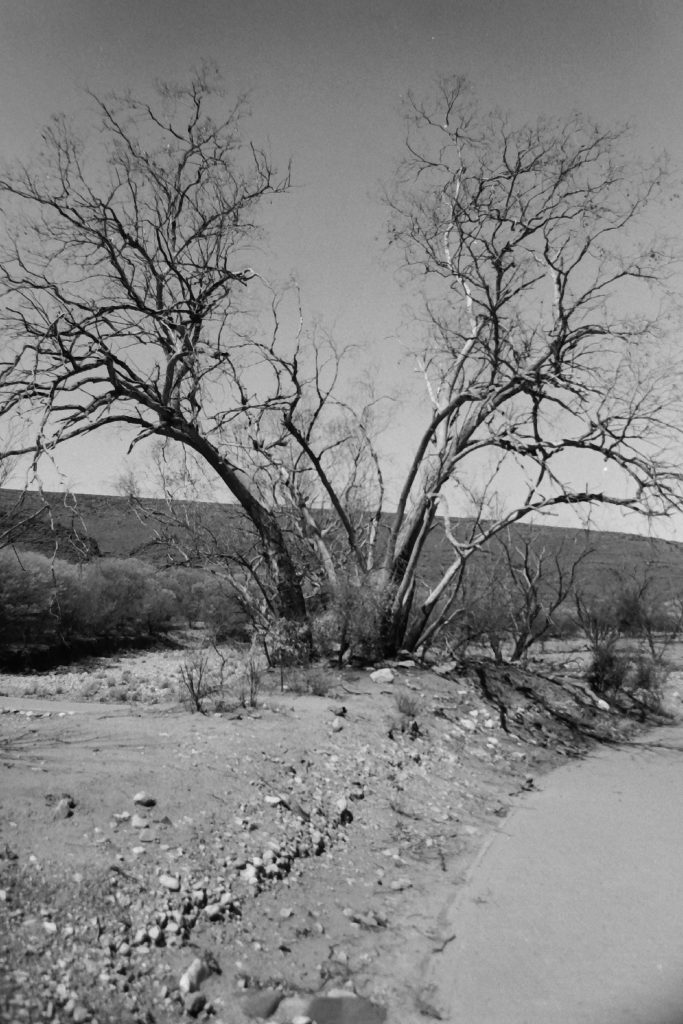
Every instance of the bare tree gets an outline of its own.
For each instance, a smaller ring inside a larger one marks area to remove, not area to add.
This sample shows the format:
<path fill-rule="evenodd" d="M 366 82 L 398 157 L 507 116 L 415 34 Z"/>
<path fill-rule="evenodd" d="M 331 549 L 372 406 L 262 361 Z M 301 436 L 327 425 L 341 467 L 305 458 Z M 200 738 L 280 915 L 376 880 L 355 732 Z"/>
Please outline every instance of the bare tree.
<path fill-rule="evenodd" d="M 386 199 L 390 212 L 390 242 L 423 283 L 427 337 L 416 358 L 424 379 L 429 411 L 399 497 L 397 513 L 385 552 L 383 585 L 394 592 L 388 623 L 390 648 L 399 638 L 413 648 L 434 628 L 450 586 L 467 558 L 516 520 L 563 505 L 610 505 L 662 515 L 679 502 L 681 477 L 673 443 L 677 430 L 678 369 L 667 357 L 658 287 L 670 269 L 669 254 L 648 228 L 647 213 L 663 192 L 666 175 L 660 166 L 643 169 L 620 157 L 628 136 L 622 130 L 604 130 L 580 116 L 519 126 L 501 112 L 482 112 L 463 79 L 443 80 L 434 95 L 424 101 L 409 98 L 407 153 Z M 477 536 L 458 543 L 447 572 L 416 603 L 408 626 L 408 612 L 416 591 L 415 569 L 445 488 L 457 488 L 487 458 L 501 481 L 514 479 L 522 489 L 493 520 L 483 522 Z"/>
<path fill-rule="evenodd" d="M 509 527 L 496 538 L 495 546 L 501 553 L 508 584 L 499 591 L 499 601 L 506 608 L 512 645 L 510 660 L 514 662 L 526 656 L 530 648 L 552 630 L 556 613 L 563 607 L 574 593 L 580 567 L 591 551 L 589 544 L 577 538 L 567 542 L 562 538 L 555 544 L 535 527 L 513 531 Z"/>
<path fill-rule="evenodd" d="M 157 434 L 189 448 L 210 466 L 252 523 L 276 584 L 279 614 L 305 622 L 306 608 L 297 573 L 277 519 L 252 480 L 252 465 L 262 447 L 279 443 L 279 435 L 265 438 L 259 428 L 271 418 L 288 414 L 308 385 L 295 348 L 281 358 L 277 327 L 266 342 L 258 336 L 261 325 L 245 293 L 259 283 L 257 274 L 242 262 L 259 238 L 261 214 L 270 201 L 289 190 L 289 172 L 278 175 L 267 152 L 244 138 L 245 100 L 229 105 L 209 72 L 202 71 L 185 87 L 161 86 L 154 105 L 129 96 L 94 99 L 98 129 L 86 140 L 63 117 L 55 118 L 44 133 L 41 159 L 6 171 L 0 177 L 4 222 L 1 280 L 4 296 L 2 316 L 7 339 L 0 375 L 2 412 L 34 418 L 37 433 L 30 447 L 38 456 L 61 443 L 106 426 L 123 425 L 133 430 L 133 444 Z"/>
<path fill-rule="evenodd" d="M 407 155 L 389 195 L 392 243 L 426 282 L 427 337 L 417 359 L 426 388 L 426 414 L 393 516 L 383 517 L 384 479 L 374 440 L 378 400 L 371 394 L 344 400 L 344 355 L 324 333 L 305 330 L 296 289 L 277 296 L 254 270 L 263 212 L 290 187 L 289 171 L 278 175 L 267 152 L 244 138 L 244 101 L 229 106 L 206 71 L 184 87 L 162 86 L 153 104 L 130 96 L 96 99 L 97 131 L 85 140 L 62 118 L 55 119 L 45 132 L 42 158 L 0 173 L 3 232 L 0 279 L 5 346 L 0 357 L 0 414 L 23 416 L 36 427 L 29 449 L 38 457 L 63 442 L 117 424 L 131 430 L 132 444 L 156 436 L 193 452 L 226 487 L 254 530 L 268 616 L 307 628 L 311 593 L 370 594 L 377 613 L 377 651 L 385 654 L 426 645 L 454 612 L 453 590 L 468 559 L 511 523 L 562 504 L 611 504 L 657 514 L 677 501 L 680 476 L 666 449 L 671 435 L 670 404 L 679 393 L 670 364 L 659 376 L 650 354 L 658 335 L 655 314 L 631 314 L 635 286 L 654 286 L 668 258 L 637 225 L 663 183 L 659 170 L 638 174 L 618 159 L 622 133 L 601 131 L 581 118 L 516 127 L 502 114 L 480 112 L 461 80 L 443 83 L 433 101 L 411 101 Z M 447 492 L 461 489 L 472 466 L 489 456 L 500 475 L 511 465 L 526 490 L 491 520 L 482 520 L 465 536 L 454 531 L 451 563 L 438 581 L 422 571 L 423 551 Z M 614 486 L 578 483 L 565 457 L 576 455 L 616 468 Z M 304 573 L 298 559 L 302 544 L 313 566 Z"/>
<path fill-rule="evenodd" d="M 661 665 L 670 646 L 679 639 L 683 626 L 683 602 L 679 580 L 672 578 L 671 568 L 653 560 L 633 569 L 630 573 L 616 572 L 613 590 L 614 598 L 614 614 L 621 635 L 638 639 L 646 648 L 653 662 Z"/>

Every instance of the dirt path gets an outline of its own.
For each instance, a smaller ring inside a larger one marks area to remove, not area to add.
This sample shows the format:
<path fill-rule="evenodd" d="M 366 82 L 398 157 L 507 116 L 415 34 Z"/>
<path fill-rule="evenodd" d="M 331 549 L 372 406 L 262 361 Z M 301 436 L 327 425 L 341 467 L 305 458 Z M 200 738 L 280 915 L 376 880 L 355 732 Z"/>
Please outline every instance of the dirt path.
<path fill-rule="evenodd" d="M 431 964 L 432 979 L 442 993 L 439 1005 L 443 1020 L 478 1024 L 683 1024 L 683 726 L 657 730 L 629 747 L 599 751 L 582 763 L 569 765 L 542 779 L 539 791 L 523 797 L 475 864 L 466 886 L 443 915 L 442 930 L 456 932 L 458 937 Z"/>

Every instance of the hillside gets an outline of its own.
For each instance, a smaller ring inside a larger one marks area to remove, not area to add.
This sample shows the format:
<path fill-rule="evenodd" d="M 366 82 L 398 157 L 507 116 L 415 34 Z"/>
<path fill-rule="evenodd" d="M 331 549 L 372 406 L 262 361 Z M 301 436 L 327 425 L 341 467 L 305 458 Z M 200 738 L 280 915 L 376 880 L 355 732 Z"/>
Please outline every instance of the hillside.
<path fill-rule="evenodd" d="M 145 508 L 152 516 L 139 517 L 127 498 L 119 496 L 28 491 L 0 488 L 0 535 L 12 524 L 17 524 L 10 538 L 16 546 L 76 561 L 93 556 L 138 557 L 160 566 L 181 556 L 167 541 L 170 528 L 155 525 L 151 517 L 163 517 L 167 507 L 161 499 L 145 499 Z M 516 543 L 531 540 L 535 549 L 547 551 L 550 557 L 559 552 L 562 561 L 577 557 L 587 546 L 589 550 L 580 567 L 579 578 L 583 585 L 598 591 L 618 574 L 625 578 L 638 578 L 645 574 L 666 582 L 670 590 L 683 592 L 683 543 L 654 539 L 635 534 L 554 527 L 533 527 L 519 524 L 511 531 Z M 197 518 L 215 541 L 235 543 L 239 536 L 242 516 L 237 506 L 215 503 L 179 503 L 178 507 L 188 519 Z M 453 553 L 438 523 L 428 543 L 423 560 L 423 575 L 426 582 L 434 581 Z M 468 525 L 463 519 L 458 528 L 465 531 Z M 175 532 L 180 538 L 183 532 L 176 528 Z"/>

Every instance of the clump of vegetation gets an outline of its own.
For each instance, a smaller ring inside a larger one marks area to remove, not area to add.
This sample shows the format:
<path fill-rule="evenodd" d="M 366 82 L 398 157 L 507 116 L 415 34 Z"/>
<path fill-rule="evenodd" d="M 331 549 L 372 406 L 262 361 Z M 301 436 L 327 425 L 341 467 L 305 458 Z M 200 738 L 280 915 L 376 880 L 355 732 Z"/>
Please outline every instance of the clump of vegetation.
<path fill-rule="evenodd" d="M 627 658 L 617 652 L 613 644 L 605 643 L 598 646 L 592 651 L 591 660 L 586 672 L 586 680 L 593 691 L 600 696 L 617 692 L 624 684 L 627 677 L 629 665 Z"/>
<path fill-rule="evenodd" d="M 402 688 L 396 691 L 395 698 L 398 712 L 405 718 L 414 719 L 418 718 L 421 711 L 421 702 L 419 697 L 404 688 Z"/>
<path fill-rule="evenodd" d="M 188 653 L 179 669 L 179 695 L 181 702 L 193 712 L 205 713 L 205 703 L 209 698 L 214 697 L 222 691 L 222 678 L 218 677 L 214 668 L 211 664 L 209 653 L 204 649 L 198 649 Z"/>
<path fill-rule="evenodd" d="M 10 548 L 0 551 L 0 662 L 9 663 L 22 661 L 29 666 L 39 654 L 48 660 L 96 649 L 100 645 L 113 648 L 156 635 L 169 629 L 178 613 L 176 599 L 172 591 L 159 585 L 158 571 L 137 559 L 104 558 L 77 565 L 55 558 Z"/>
<path fill-rule="evenodd" d="M 242 707 L 256 708 L 258 703 L 258 695 L 262 684 L 261 673 L 254 658 L 248 658 L 243 674 L 239 694 L 240 703 Z"/>

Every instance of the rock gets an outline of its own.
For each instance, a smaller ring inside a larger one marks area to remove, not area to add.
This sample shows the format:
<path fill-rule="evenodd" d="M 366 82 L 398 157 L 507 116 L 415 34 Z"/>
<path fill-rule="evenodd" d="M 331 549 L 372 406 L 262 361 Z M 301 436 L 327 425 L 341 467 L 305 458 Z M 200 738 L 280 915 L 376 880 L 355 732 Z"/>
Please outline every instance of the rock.
<path fill-rule="evenodd" d="M 53 817 L 55 820 L 62 819 L 67 819 L 72 816 L 75 803 L 72 798 L 68 796 L 64 796 L 56 804 L 53 811 Z"/>
<path fill-rule="evenodd" d="M 283 993 L 274 989 L 264 989 L 257 992 L 247 994 L 240 999 L 240 1005 L 244 1014 L 248 1017 L 253 1018 L 269 1018 L 278 1008 L 283 1000 Z"/>
<path fill-rule="evenodd" d="M 279 914 L 280 918 L 285 919 L 292 917 L 294 912 L 291 907 L 280 908 Z"/>
<path fill-rule="evenodd" d="M 335 716 L 332 723 L 332 731 L 336 733 L 341 731 L 344 727 L 344 719 L 339 716 Z"/>
<path fill-rule="evenodd" d="M 290 809 L 293 814 L 301 819 L 302 821 L 307 822 L 310 820 L 310 813 L 296 801 L 292 800 L 290 803 Z"/>
<path fill-rule="evenodd" d="M 178 986 L 181 993 L 184 996 L 196 991 L 204 980 L 211 976 L 215 969 L 214 965 L 208 963 L 206 959 L 196 958 L 190 965 L 181 977 Z"/>
<path fill-rule="evenodd" d="M 183 1001 L 184 1008 L 187 1014 L 192 1017 L 196 1017 L 205 1007 L 207 1000 L 205 995 L 200 992 L 193 992 L 186 995 Z"/>
<path fill-rule="evenodd" d="M 137 829 L 142 829 L 148 827 L 150 824 L 150 819 L 144 816 L 136 814 L 133 814 L 131 821 L 131 827 Z"/>
<path fill-rule="evenodd" d="M 204 913 L 208 920 L 213 921 L 221 919 L 224 916 L 225 906 L 220 903 L 209 903 L 204 909 Z"/>
<path fill-rule="evenodd" d="M 402 877 L 398 879 L 391 882 L 390 887 L 393 891 L 402 891 L 406 889 L 411 888 L 413 884 L 409 878 Z"/>
<path fill-rule="evenodd" d="M 283 801 L 279 796 L 271 795 L 266 795 L 264 799 L 266 804 L 274 807 L 280 805 Z"/>
<path fill-rule="evenodd" d="M 136 793 L 133 797 L 133 803 L 145 807 L 150 808 L 156 806 L 156 799 L 143 790 Z"/>
<path fill-rule="evenodd" d="M 298 996 L 286 997 L 280 1002 L 278 1009 L 278 1019 L 284 1021 L 291 1021 L 291 1024 L 308 1024 L 311 1020 L 306 1011 L 310 997 L 306 998 Z"/>
<path fill-rule="evenodd" d="M 180 891 L 180 881 L 178 877 L 163 873 L 165 874 L 159 875 L 159 883 L 162 887 L 175 892 Z"/>
<path fill-rule="evenodd" d="M 76 1004 L 72 1011 L 71 1017 L 75 1024 L 84 1024 L 91 1019 L 91 1015 L 88 1009 L 81 1004 Z"/>
<path fill-rule="evenodd" d="M 384 668 L 378 669 L 369 674 L 373 683 L 380 685 L 387 685 L 393 683 L 395 679 L 395 674 L 391 668 Z"/>

